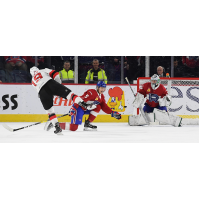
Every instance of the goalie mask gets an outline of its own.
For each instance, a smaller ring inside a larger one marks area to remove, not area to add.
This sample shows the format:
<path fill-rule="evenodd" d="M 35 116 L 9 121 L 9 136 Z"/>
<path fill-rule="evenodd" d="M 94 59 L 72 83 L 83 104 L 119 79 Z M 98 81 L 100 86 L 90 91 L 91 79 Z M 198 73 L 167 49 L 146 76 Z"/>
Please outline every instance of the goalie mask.
<path fill-rule="evenodd" d="M 38 68 L 34 66 L 35 67 L 30 68 L 30 73 L 33 77 L 39 70 Z"/>
<path fill-rule="evenodd" d="M 157 89 L 159 86 L 161 81 L 160 80 L 159 76 L 155 74 L 151 77 L 151 86 L 153 90 Z"/>

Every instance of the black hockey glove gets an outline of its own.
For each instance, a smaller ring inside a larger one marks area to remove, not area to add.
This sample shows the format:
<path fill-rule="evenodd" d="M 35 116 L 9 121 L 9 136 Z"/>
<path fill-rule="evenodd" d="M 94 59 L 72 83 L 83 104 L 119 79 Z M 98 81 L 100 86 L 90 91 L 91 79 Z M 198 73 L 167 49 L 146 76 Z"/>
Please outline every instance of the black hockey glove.
<path fill-rule="evenodd" d="M 121 114 L 115 111 L 112 111 L 111 116 L 112 117 L 113 117 L 119 120 L 120 118 L 121 120 Z"/>
<path fill-rule="evenodd" d="M 79 102 L 78 105 L 83 107 L 83 108 L 87 109 L 88 104 L 85 103 L 87 102 L 81 101 L 83 102 Z"/>
<path fill-rule="evenodd" d="M 98 104 L 100 103 L 97 101 L 93 101 L 95 102 L 88 104 L 86 102 L 82 101 L 83 102 L 79 102 L 78 105 L 81 106 L 86 109 L 89 110 L 95 109 Z M 95 103 L 97 102 L 99 103 Z"/>

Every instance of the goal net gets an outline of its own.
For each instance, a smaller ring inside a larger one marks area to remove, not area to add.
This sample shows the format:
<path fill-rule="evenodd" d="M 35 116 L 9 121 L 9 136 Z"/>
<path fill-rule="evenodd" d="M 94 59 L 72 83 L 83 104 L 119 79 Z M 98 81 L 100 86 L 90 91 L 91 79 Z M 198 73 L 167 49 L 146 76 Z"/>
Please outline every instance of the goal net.
<path fill-rule="evenodd" d="M 168 106 L 168 111 L 170 114 L 177 115 L 183 118 L 182 124 L 199 124 L 199 79 L 197 78 L 161 78 L 161 82 L 167 90 L 169 95 L 172 97 L 172 103 L 169 108 Z M 150 77 L 142 77 L 137 79 L 137 91 L 142 88 L 142 85 L 147 82 L 150 82 Z M 139 108 L 136 113 L 139 114 Z"/>

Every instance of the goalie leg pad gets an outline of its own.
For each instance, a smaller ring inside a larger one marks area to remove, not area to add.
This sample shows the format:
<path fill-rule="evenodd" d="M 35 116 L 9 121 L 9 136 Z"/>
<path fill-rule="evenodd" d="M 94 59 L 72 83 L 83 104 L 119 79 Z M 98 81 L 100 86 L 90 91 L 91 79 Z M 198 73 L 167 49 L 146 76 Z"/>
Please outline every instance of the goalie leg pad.
<path fill-rule="evenodd" d="M 147 118 L 149 122 L 155 122 L 155 114 L 153 113 L 145 113 L 146 117 Z"/>
<path fill-rule="evenodd" d="M 130 126 L 134 126 L 145 125 L 147 124 L 143 116 L 141 114 L 139 115 L 133 115 L 129 116 L 128 123 Z M 160 123 L 155 123 L 155 118 L 154 113 L 145 113 L 146 116 L 148 121 L 150 122 L 150 125 L 157 125 Z"/>
<path fill-rule="evenodd" d="M 131 126 L 147 125 L 146 124 L 146 123 L 144 119 L 141 115 L 130 115 L 128 119 L 128 124 Z"/>
<path fill-rule="evenodd" d="M 157 121 L 158 120 L 160 122 L 166 123 L 167 124 L 171 124 L 171 123 L 168 113 L 164 110 L 160 110 L 156 108 L 155 107 L 153 113 L 155 113 L 155 117 Z"/>
<path fill-rule="evenodd" d="M 170 115 L 169 116 L 170 120 L 173 126 L 177 127 L 181 127 L 182 125 L 182 118 L 178 116 Z"/>
<path fill-rule="evenodd" d="M 172 125 L 176 127 L 180 127 L 181 126 L 182 118 L 177 116 L 171 115 L 169 115 L 166 111 L 157 109 L 158 108 L 154 108 L 155 118 L 157 120 L 160 122 L 163 122 L 161 123 Z"/>

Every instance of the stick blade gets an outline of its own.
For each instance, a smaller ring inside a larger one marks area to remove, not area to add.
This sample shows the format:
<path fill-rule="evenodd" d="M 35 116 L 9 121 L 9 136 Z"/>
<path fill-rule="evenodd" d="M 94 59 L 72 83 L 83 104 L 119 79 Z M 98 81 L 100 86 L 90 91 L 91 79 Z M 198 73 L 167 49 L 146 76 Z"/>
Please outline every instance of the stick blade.
<path fill-rule="evenodd" d="M 13 132 L 13 129 L 11 128 L 7 125 L 6 124 L 2 124 L 3 127 L 8 130 L 12 132 Z"/>

